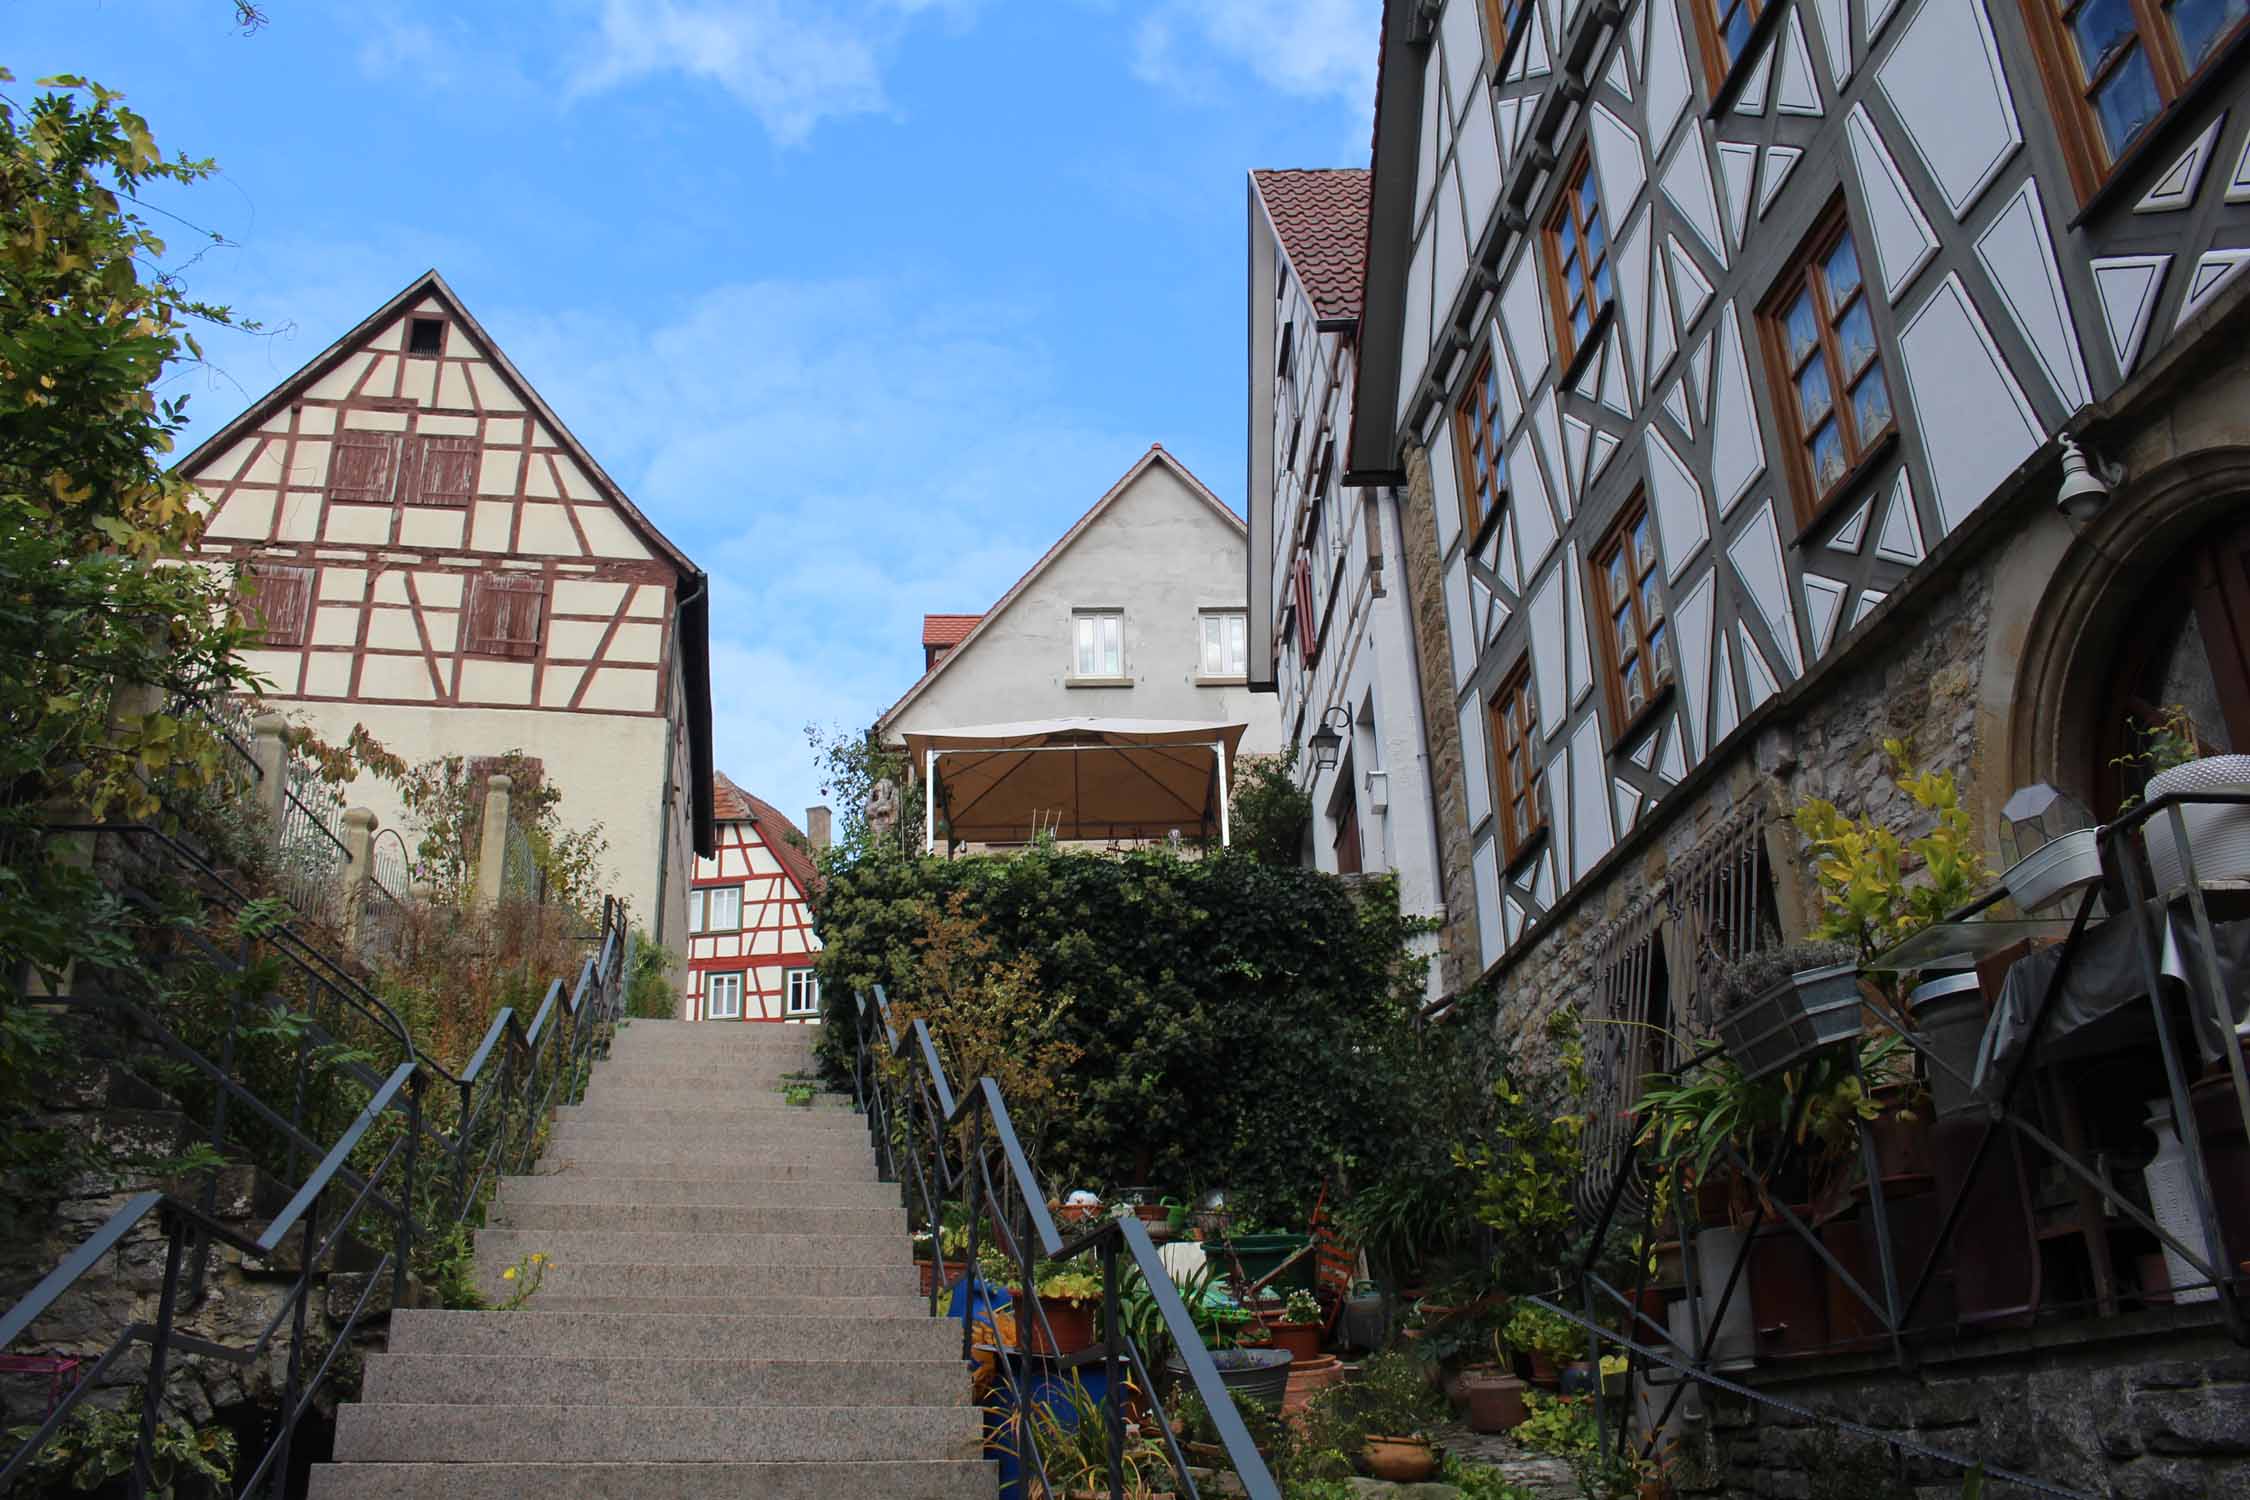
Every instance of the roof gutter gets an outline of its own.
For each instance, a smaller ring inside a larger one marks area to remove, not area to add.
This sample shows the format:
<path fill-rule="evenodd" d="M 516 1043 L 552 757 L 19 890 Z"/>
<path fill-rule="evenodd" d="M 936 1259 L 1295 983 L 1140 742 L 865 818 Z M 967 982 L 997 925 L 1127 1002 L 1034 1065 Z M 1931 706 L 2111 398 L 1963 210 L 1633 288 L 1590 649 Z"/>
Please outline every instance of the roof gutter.
<path fill-rule="evenodd" d="M 700 858 L 715 858 L 716 848 L 714 805 L 714 737 L 710 674 L 708 575 L 691 565 L 684 576 L 689 586 L 677 602 L 678 640 L 685 684 L 692 795 L 691 822 L 694 850 Z"/>
<path fill-rule="evenodd" d="M 1404 310 L 1407 277 L 1413 254 L 1413 213 L 1423 74 L 1429 35 L 1415 0 L 1385 0 L 1370 187 L 1366 258 L 1361 300 L 1352 420 L 1346 448 L 1343 483 L 1354 486 L 1397 485 L 1405 482 L 1396 417 L 1406 337 Z"/>

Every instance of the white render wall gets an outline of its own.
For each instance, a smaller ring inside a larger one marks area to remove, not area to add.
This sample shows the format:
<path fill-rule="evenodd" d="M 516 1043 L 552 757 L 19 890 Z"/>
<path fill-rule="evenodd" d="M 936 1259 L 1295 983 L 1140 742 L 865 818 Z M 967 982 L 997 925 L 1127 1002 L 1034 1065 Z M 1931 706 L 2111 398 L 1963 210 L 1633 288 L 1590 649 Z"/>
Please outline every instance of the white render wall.
<path fill-rule="evenodd" d="M 1245 609 L 1245 538 L 1162 463 L 1151 463 L 1070 546 L 1022 589 L 906 708 L 884 724 L 887 739 L 895 743 L 911 732 L 1049 718 L 1091 716 L 1246 723 L 1242 754 L 1273 753 L 1281 743 L 1273 696 L 1252 694 L 1241 682 L 1211 686 L 1200 682 L 1200 611 L 1207 608 Z M 1124 667 L 1130 686 L 1070 686 L 1072 611 L 1086 607 L 1123 610 Z"/>
<path fill-rule="evenodd" d="M 599 821 L 609 842 L 607 891 L 630 903 L 629 921 L 653 931 L 660 898 L 668 908 L 667 945 L 685 956 L 684 895 L 693 849 L 676 834 L 659 888 L 666 765 L 671 729 L 667 718 L 455 707 L 439 710 L 402 705 L 292 701 L 271 706 L 331 744 L 342 744 L 355 724 L 363 724 L 384 747 L 412 764 L 443 755 L 488 756 L 519 750 L 542 761 L 548 782 L 563 793 L 557 814 L 565 827 L 582 828 Z M 344 791 L 346 806 L 365 806 L 376 814 L 381 828 L 398 828 L 412 855 L 417 837 L 391 787 L 364 774 Z"/>

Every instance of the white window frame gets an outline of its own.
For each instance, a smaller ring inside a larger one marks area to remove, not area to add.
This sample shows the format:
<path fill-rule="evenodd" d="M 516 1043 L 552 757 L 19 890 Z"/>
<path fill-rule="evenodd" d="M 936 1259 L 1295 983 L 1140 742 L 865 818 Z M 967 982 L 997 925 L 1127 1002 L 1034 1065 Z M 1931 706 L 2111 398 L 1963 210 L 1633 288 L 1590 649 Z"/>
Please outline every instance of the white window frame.
<path fill-rule="evenodd" d="M 1205 681 L 1245 681 L 1247 676 L 1247 615 L 1244 609 L 1205 609 L 1199 614 L 1199 677 Z"/>
<path fill-rule="evenodd" d="M 705 891 L 701 888 L 692 888 L 688 894 L 688 912 L 687 917 L 689 935 L 698 935 L 706 931 L 706 904 Z"/>
<path fill-rule="evenodd" d="M 743 887 L 739 884 L 705 887 L 707 907 L 706 913 L 707 923 L 705 930 L 711 932 L 732 932 L 741 930 L 744 901 Z M 718 920 L 722 896 L 732 897 L 732 921 L 722 925 Z"/>
<path fill-rule="evenodd" d="M 816 969 L 805 967 L 791 969 L 786 972 L 785 993 L 785 1015 L 789 1017 L 816 1016 L 820 1014 L 819 980 Z"/>
<path fill-rule="evenodd" d="M 1074 609 L 1072 616 L 1070 678 L 1080 681 L 1116 682 L 1127 676 L 1123 639 L 1123 610 L 1116 608 Z"/>
<path fill-rule="evenodd" d="M 741 1020 L 743 1013 L 746 973 L 739 971 L 704 971 L 704 1019 L 709 1020 Z M 722 989 L 731 990 L 731 1006 L 723 1011 L 720 1007 L 720 993 Z"/>

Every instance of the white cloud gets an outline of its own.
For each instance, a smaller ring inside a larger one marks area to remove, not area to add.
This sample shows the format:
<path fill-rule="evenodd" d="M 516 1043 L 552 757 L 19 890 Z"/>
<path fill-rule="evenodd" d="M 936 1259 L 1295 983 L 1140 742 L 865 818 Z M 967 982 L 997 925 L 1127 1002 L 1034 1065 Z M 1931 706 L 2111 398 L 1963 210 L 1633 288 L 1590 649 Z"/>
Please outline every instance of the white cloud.
<path fill-rule="evenodd" d="M 1225 91 L 1217 61 L 1245 67 L 1266 86 L 1295 97 L 1334 97 L 1361 117 L 1371 117 L 1380 20 L 1380 0 L 1162 0 L 1143 17 L 1136 32 L 1133 69 L 1144 80 L 1198 96 L 1218 96 Z"/>
<path fill-rule="evenodd" d="M 592 48 L 569 82 L 572 95 L 595 94 L 656 75 L 674 72 L 721 86 L 750 109 L 778 145 L 801 145 L 823 119 L 884 112 L 889 106 L 882 72 L 910 17 L 941 9 L 960 19 L 972 9 L 974 0 L 601 0 Z"/>
<path fill-rule="evenodd" d="M 487 325 L 556 409 L 654 521 L 711 574 L 716 762 L 734 779 L 793 814 L 818 797 L 818 775 L 802 731 L 808 722 L 857 730 L 872 722 L 921 673 L 920 615 L 986 609 L 1159 434 L 1119 433 L 1072 405 L 1026 308 L 993 304 L 932 304 L 927 287 L 898 280 L 757 281 L 716 288 L 664 323 L 644 325 L 601 317 L 485 314 Z"/>

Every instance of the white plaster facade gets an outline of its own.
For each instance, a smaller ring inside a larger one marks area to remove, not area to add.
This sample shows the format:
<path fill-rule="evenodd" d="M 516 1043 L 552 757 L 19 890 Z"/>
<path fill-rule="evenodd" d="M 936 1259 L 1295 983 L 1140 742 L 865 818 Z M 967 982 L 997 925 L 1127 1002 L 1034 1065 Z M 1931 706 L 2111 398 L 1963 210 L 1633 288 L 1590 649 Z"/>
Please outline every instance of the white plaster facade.
<path fill-rule="evenodd" d="M 1251 634 L 1252 685 L 1275 694 L 1283 742 L 1296 748 L 1295 777 L 1313 799 L 1310 863 L 1326 871 L 1393 872 L 1405 914 L 1443 920 L 1444 900 L 1409 600 L 1402 569 L 1404 543 L 1395 490 L 1344 486 L 1335 455 L 1351 409 L 1357 293 L 1338 294 L 1339 277 L 1356 278 L 1357 255 L 1337 247 L 1364 234 L 1364 173 L 1257 172 L 1250 181 L 1249 507 L 1260 565 L 1249 575 L 1260 618 Z M 1349 724 L 1335 765 L 1320 769 L 1309 741 L 1327 719 Z M 1308 274 L 1291 260 L 1292 238 L 1301 257 L 1326 261 Z M 1441 984 L 1434 963 L 1427 984 L 1434 1000 Z M 1421 951 L 1435 954 L 1435 935 L 1416 940 Z M 1306 618 L 1295 587 L 1301 561 Z"/>
<path fill-rule="evenodd" d="M 886 743 L 903 743 L 905 734 L 1029 720 L 1093 717 L 1244 723 L 1241 754 L 1271 754 L 1281 745 L 1273 698 L 1251 693 L 1245 674 L 1204 672 L 1203 635 L 1205 615 L 1245 613 L 1246 532 L 1243 521 L 1160 446 L 1151 448 L 878 722 Z M 1117 616 L 1120 658 L 1082 675 L 1075 653 L 1074 621 L 1082 613 Z"/>

